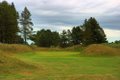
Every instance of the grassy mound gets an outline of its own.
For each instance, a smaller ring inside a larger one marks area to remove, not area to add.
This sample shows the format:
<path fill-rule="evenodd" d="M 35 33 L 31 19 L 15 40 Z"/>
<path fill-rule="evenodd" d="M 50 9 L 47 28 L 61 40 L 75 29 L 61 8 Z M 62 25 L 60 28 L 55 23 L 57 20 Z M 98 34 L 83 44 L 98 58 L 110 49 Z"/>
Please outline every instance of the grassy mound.
<path fill-rule="evenodd" d="M 26 45 L 14 44 L 0 44 L 0 50 L 4 51 L 13 52 L 27 52 L 32 51 L 32 48 Z"/>
<path fill-rule="evenodd" d="M 27 69 L 31 69 L 36 68 L 34 66 L 26 63 L 13 57 L 9 55 L 4 53 L 5 52 L 0 51 L 0 74 L 4 74 L 15 73 L 18 71 L 27 70 Z"/>
<path fill-rule="evenodd" d="M 105 45 L 99 44 L 94 44 L 92 45 L 91 45 L 87 47 L 86 47 L 84 51 L 85 55 L 92 56 L 99 56 L 103 55 L 110 56 L 120 55 L 119 52 L 120 50 L 115 48 L 110 47 Z"/>

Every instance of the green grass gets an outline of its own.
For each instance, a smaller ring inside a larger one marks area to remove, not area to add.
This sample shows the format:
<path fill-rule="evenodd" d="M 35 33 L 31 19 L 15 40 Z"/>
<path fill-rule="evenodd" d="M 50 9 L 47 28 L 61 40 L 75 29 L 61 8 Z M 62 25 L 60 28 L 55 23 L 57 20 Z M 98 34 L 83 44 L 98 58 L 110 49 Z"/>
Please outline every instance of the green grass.
<path fill-rule="evenodd" d="M 120 57 L 115 56 L 113 57 L 88 57 L 80 56 L 80 52 L 76 52 L 58 51 L 39 51 L 41 52 L 29 53 L 24 53 L 16 54 L 14 57 L 20 60 L 26 62 L 24 63 L 28 63 L 37 67 L 36 69 L 32 69 L 29 71 L 25 71 L 24 73 L 24 70 L 15 75 L 10 74 L 7 76 L 3 76 L 7 74 L 4 74 L 0 75 L 0 80 L 35 80 L 120 80 Z"/>

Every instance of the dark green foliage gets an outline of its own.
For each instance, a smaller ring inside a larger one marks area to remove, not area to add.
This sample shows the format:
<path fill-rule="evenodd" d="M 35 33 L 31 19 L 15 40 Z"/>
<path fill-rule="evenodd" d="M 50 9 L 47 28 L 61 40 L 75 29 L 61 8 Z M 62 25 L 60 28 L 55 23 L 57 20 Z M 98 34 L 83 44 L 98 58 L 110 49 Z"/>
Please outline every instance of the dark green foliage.
<path fill-rule="evenodd" d="M 72 35 L 70 36 L 72 36 L 72 40 L 74 45 L 78 45 L 78 44 L 82 43 L 82 38 L 83 34 L 82 36 L 83 32 L 81 28 L 80 27 L 80 26 L 76 26 L 78 27 L 73 27 L 72 31 Z"/>
<path fill-rule="evenodd" d="M 52 39 L 52 46 L 58 46 L 60 41 L 60 37 L 58 32 L 52 32 L 51 36 L 52 35 L 51 37 Z"/>
<path fill-rule="evenodd" d="M 117 40 L 113 43 L 119 44 L 120 42 L 120 40 Z"/>
<path fill-rule="evenodd" d="M 17 36 L 16 38 L 17 42 L 15 43 L 20 44 L 24 44 L 24 41 L 22 37 L 21 36 Z"/>
<path fill-rule="evenodd" d="M 51 30 L 46 30 L 42 29 L 42 30 L 36 32 L 38 33 L 33 35 L 29 38 L 35 42 L 35 44 L 41 47 L 45 47 L 58 46 L 59 44 L 60 36 L 59 38 L 59 33 L 57 32 L 51 32 Z"/>
<path fill-rule="evenodd" d="M 82 44 L 82 45 L 97 44 L 102 43 L 106 43 L 107 42 L 105 33 L 104 32 L 104 31 L 100 26 L 96 20 L 96 19 L 91 17 L 91 18 L 87 20 L 86 18 L 85 21 L 83 25 L 81 26 L 79 26 L 73 27 L 71 31 L 69 29 L 68 32 L 64 30 L 63 31 L 61 34 L 61 42 L 60 46 L 63 47 L 67 47 L 71 45 L 71 44 L 78 45 Z"/>
<path fill-rule="evenodd" d="M 21 31 L 21 32 L 23 35 L 24 41 L 26 45 L 27 43 L 27 39 L 31 36 L 33 29 L 31 26 L 34 24 L 31 22 L 31 15 L 28 9 L 26 8 L 28 7 L 25 7 L 23 12 L 21 14 L 20 22 L 22 26 Z"/>
<path fill-rule="evenodd" d="M 73 32 L 68 29 L 67 32 L 67 34 L 68 46 L 73 46 L 72 33 Z"/>
<path fill-rule="evenodd" d="M 60 47 L 64 48 L 67 47 L 69 42 L 68 43 L 69 40 L 68 39 L 67 32 L 64 30 L 63 30 L 60 36 Z"/>
<path fill-rule="evenodd" d="M 60 35 L 56 32 L 51 32 L 51 30 L 44 30 L 44 29 L 40 31 L 37 32 L 37 34 L 35 34 L 30 37 L 32 41 L 34 41 L 36 45 L 44 47 L 58 46 L 58 45 L 63 48 L 64 48 L 75 45 L 84 45 L 95 44 L 104 43 L 108 42 L 106 40 L 106 36 L 103 29 L 101 28 L 96 20 L 96 19 L 91 17 L 91 18 L 87 20 L 87 18 L 85 21 L 83 25 L 81 26 L 79 26 L 73 27 L 71 31 L 69 30 L 65 31 L 67 30 L 63 30 L 61 34 Z"/>
<path fill-rule="evenodd" d="M 13 3 L 11 5 L 9 4 L 5 1 L 4 1 L 0 3 L 0 42 L 3 43 L 17 43 L 18 40 L 17 39 L 18 35 L 17 37 L 18 30 L 19 31 L 17 19 L 18 19 L 18 12 L 17 12 Z"/>
<path fill-rule="evenodd" d="M 86 22 L 83 24 L 84 33 L 83 36 L 83 43 L 88 45 L 89 44 L 99 43 L 103 43 L 108 42 L 106 40 L 106 36 L 103 30 L 100 26 L 96 20 L 96 19 L 91 17 L 90 19 L 84 21 Z"/>
<path fill-rule="evenodd" d="M 67 32 L 66 30 L 63 30 L 60 36 L 60 47 L 65 48 L 71 46 L 73 46 L 72 33 L 68 28 Z"/>

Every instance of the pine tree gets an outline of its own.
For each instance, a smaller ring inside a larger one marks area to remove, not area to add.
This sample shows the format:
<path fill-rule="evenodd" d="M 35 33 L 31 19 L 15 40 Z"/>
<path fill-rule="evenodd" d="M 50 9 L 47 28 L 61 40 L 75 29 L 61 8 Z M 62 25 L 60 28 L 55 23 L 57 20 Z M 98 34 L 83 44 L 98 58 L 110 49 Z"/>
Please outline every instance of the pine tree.
<path fill-rule="evenodd" d="M 60 47 L 64 48 L 68 46 L 68 39 L 67 32 L 64 30 L 63 30 L 60 36 Z"/>
<path fill-rule="evenodd" d="M 22 26 L 21 31 L 22 32 L 25 44 L 27 44 L 27 40 L 30 36 L 32 34 L 33 28 L 32 29 L 33 24 L 31 20 L 31 14 L 27 8 L 28 7 L 25 7 L 23 12 L 21 14 L 20 22 Z"/>
<path fill-rule="evenodd" d="M 85 21 L 84 25 L 83 25 L 85 29 L 84 33 L 84 37 L 83 40 L 84 38 L 84 43 L 87 44 L 99 43 L 103 43 L 108 42 L 106 40 L 106 36 L 103 29 L 102 29 L 96 19 L 91 17 L 90 19 L 86 20 Z"/>
<path fill-rule="evenodd" d="M 16 17 L 17 12 L 15 8 L 16 7 L 12 7 L 13 4 L 12 2 L 12 5 L 8 4 L 6 1 L 2 1 L 4 2 L 0 3 L 0 42 L 3 43 L 16 43 L 16 38 L 18 30 L 19 31 L 17 19 L 17 15 Z"/>
<path fill-rule="evenodd" d="M 74 44 L 74 45 L 78 45 L 78 44 L 82 43 L 82 35 L 83 31 L 81 30 L 80 26 L 76 26 L 78 27 L 73 27 L 72 31 L 72 35 L 70 36 L 72 36 L 72 40 Z"/>

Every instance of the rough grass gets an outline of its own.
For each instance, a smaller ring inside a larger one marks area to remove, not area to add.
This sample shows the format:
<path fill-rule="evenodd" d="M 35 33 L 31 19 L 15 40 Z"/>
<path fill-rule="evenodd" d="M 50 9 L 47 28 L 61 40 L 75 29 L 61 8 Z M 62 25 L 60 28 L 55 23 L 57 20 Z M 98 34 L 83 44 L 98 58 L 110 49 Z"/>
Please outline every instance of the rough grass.
<path fill-rule="evenodd" d="M 14 57 L 12 56 L 14 55 L 9 55 L 7 51 L 3 51 L 3 48 L 2 51 L 0 47 L 0 80 L 15 80 L 17 80 L 13 78 L 20 78 L 25 76 L 26 75 L 22 75 L 21 72 L 32 72 L 32 70 L 35 70 L 36 66 L 33 65 L 20 60 Z M 11 53 L 10 51 L 9 53 Z M 5 78 L 6 76 L 6 79 Z"/>
<path fill-rule="evenodd" d="M 92 56 L 116 56 L 120 55 L 119 51 L 120 51 L 119 49 L 110 47 L 105 45 L 99 44 L 94 44 L 92 45 L 91 45 L 85 48 L 83 52 L 84 52 L 85 55 Z"/>
<path fill-rule="evenodd" d="M 4 55 L 6 54 L 2 52 L 0 52 L 0 74 L 5 73 L 3 72 L 8 73 L 13 73 L 17 71 L 17 70 L 21 70 L 25 68 L 27 69 L 28 68 L 34 68 L 34 66 L 33 66 L 18 59 L 12 57 L 8 55 Z"/>
<path fill-rule="evenodd" d="M 55 47 L 46 48 L 42 47 L 38 47 L 34 45 L 35 46 L 31 46 L 33 50 L 38 51 L 71 51 L 76 52 L 81 51 L 85 48 L 83 46 L 79 45 L 73 45 L 75 46 L 65 48 Z"/>
<path fill-rule="evenodd" d="M 32 48 L 30 46 L 17 44 L 0 44 L 0 50 L 5 52 L 9 52 L 7 53 L 12 52 L 10 53 L 17 52 L 28 52 L 32 51 Z"/>
<path fill-rule="evenodd" d="M 112 43 L 108 44 L 103 44 L 105 45 L 111 47 L 120 49 L 120 43 Z"/>

